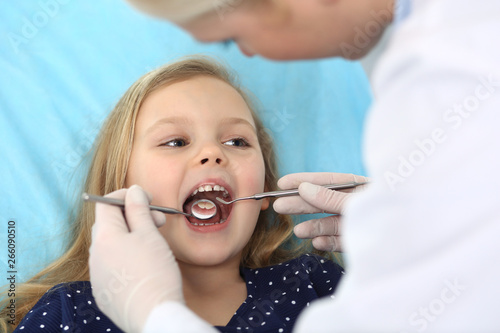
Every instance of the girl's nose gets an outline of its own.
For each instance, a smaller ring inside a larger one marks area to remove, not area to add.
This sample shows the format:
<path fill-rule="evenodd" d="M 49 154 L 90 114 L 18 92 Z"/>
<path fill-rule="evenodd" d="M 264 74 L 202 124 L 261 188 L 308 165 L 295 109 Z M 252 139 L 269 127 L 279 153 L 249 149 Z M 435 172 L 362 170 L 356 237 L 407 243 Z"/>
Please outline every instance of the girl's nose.
<path fill-rule="evenodd" d="M 202 150 L 200 154 L 199 159 L 201 165 L 222 165 L 226 160 L 226 158 L 220 147 L 215 144 L 208 144 L 202 148 Z"/>
<path fill-rule="evenodd" d="M 208 164 L 206 163 L 211 164 L 208 162 L 214 161 L 216 165 L 217 164 L 221 165 L 220 164 L 222 163 L 222 159 L 220 158 L 210 158 L 206 157 L 208 158 L 203 158 L 201 161 L 202 166 L 204 164 Z"/>

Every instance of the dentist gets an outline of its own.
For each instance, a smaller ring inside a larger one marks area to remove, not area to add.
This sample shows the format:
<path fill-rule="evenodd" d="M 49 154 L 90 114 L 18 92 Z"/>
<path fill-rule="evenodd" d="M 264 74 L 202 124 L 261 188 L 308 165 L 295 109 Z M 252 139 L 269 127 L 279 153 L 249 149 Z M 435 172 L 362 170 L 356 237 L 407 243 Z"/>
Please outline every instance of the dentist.
<path fill-rule="evenodd" d="M 278 199 L 273 207 L 280 213 L 293 214 L 322 211 L 342 213 L 343 242 L 348 272 L 337 290 L 335 299 L 319 300 L 304 311 L 293 332 L 499 332 L 500 282 L 500 177 L 495 176 L 500 168 L 500 29 L 500 2 L 493 0 L 410 0 L 394 2 L 387 0 L 128 0 L 136 7 L 153 15 L 168 19 L 202 41 L 234 40 L 245 55 L 259 55 L 276 60 L 317 58 L 341 56 L 350 59 L 362 58 L 377 43 L 386 27 L 393 21 L 394 29 L 387 49 L 377 65 L 374 78 L 375 102 L 368 117 L 364 139 L 364 160 L 372 182 L 366 190 L 353 196 L 325 190 L 318 185 L 352 176 L 332 174 L 294 174 L 283 177 L 278 184 L 282 188 L 300 187 L 300 197 Z M 177 267 L 167 245 L 155 248 L 141 247 L 142 241 L 157 234 L 144 193 L 131 193 L 126 196 L 127 209 L 134 210 L 136 237 L 122 237 L 126 221 L 110 207 L 103 207 L 97 211 L 90 257 L 91 280 L 95 294 L 105 291 L 117 271 L 127 268 L 141 267 L 137 274 L 144 277 L 143 284 L 129 282 L 98 306 L 118 325 L 126 320 L 134 322 L 138 332 L 212 332 L 213 328 L 190 312 L 179 300 L 180 283 L 176 276 Z M 333 249 L 338 219 L 326 218 L 298 225 L 296 232 L 300 236 L 317 238 L 315 246 Z M 136 249 L 137 255 L 119 261 L 123 248 Z"/>

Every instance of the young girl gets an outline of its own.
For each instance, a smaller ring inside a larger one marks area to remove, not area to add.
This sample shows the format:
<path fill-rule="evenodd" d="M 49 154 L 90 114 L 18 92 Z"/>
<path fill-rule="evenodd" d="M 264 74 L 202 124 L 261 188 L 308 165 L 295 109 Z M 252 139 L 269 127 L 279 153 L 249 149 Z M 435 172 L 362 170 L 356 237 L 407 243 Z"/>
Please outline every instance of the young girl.
<path fill-rule="evenodd" d="M 270 138 L 258 117 L 251 101 L 225 69 L 208 58 L 196 57 L 183 60 L 150 72 L 141 78 L 126 92 L 108 118 L 97 139 L 93 158 L 84 188 L 85 192 L 102 195 L 137 184 L 153 196 L 152 204 L 176 208 L 189 213 L 193 209 L 205 209 L 209 206 L 191 206 L 196 200 L 207 199 L 215 203 L 218 213 L 211 220 L 203 221 L 178 215 L 169 215 L 160 232 L 171 247 L 181 270 L 184 299 L 190 309 L 223 332 L 291 331 L 298 313 L 314 299 L 332 294 L 342 274 L 341 266 L 316 255 L 303 254 L 306 248 L 294 245 L 291 237 L 293 224 L 289 217 L 276 215 L 269 207 L 269 200 L 249 200 L 226 206 L 219 203 L 216 197 L 228 200 L 261 192 L 276 190 L 277 173 L 275 157 Z M 96 306 L 89 281 L 88 256 L 91 230 L 94 220 L 94 204 L 81 205 L 75 224 L 73 246 L 58 260 L 18 289 L 16 296 L 16 316 L 12 326 L 6 302 L 2 303 L 2 325 L 5 332 L 17 326 L 16 332 L 39 330 L 71 332 L 121 332 Z M 121 283 L 126 283 L 126 276 L 117 276 Z"/>

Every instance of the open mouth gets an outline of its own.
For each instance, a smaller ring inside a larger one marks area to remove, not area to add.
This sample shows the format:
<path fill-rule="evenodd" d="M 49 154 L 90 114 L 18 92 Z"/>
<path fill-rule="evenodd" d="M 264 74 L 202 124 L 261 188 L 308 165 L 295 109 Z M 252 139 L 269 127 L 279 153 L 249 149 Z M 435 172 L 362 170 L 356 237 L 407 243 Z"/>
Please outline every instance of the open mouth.
<path fill-rule="evenodd" d="M 194 217 L 186 217 L 190 223 L 196 226 L 209 226 L 224 223 L 227 219 L 232 209 L 232 205 L 224 205 L 217 201 L 216 197 L 224 198 L 224 200 L 231 200 L 231 196 L 227 190 L 223 186 L 217 185 L 201 185 L 187 198 L 183 205 L 183 211 L 189 214 L 193 214 L 197 216 L 211 216 L 216 209 L 216 213 L 211 219 L 201 220 Z"/>

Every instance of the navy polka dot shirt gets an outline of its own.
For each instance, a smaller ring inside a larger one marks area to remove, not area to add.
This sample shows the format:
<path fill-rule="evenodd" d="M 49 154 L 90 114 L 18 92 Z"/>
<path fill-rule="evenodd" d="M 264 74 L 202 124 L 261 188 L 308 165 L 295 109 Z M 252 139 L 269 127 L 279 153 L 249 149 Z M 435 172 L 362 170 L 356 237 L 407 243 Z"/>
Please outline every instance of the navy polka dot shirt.
<path fill-rule="evenodd" d="M 312 301 L 321 297 L 333 297 L 333 293 L 341 277 L 344 273 L 341 267 L 331 261 L 315 255 L 304 255 L 298 258 L 278 265 L 255 269 L 242 268 L 241 273 L 245 280 L 248 294 L 246 299 L 238 309 L 226 326 L 215 326 L 219 331 L 228 333 L 251 332 L 291 332 L 298 315 Z M 70 332 L 74 333 L 93 332 L 123 332 L 112 323 L 98 308 L 92 295 L 90 281 L 78 281 L 57 285 L 47 292 L 22 320 L 14 332 Z"/>

